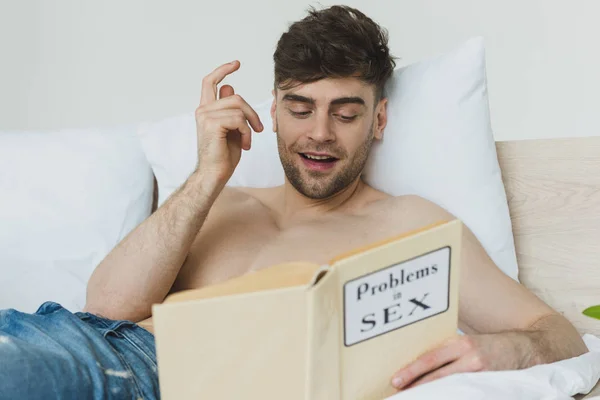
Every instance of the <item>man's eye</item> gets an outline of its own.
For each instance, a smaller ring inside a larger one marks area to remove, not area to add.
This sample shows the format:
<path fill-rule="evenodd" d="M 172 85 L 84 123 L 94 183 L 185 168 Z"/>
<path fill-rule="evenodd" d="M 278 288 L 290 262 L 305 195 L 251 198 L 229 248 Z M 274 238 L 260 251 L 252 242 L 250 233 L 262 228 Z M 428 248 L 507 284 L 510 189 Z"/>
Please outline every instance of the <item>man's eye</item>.
<path fill-rule="evenodd" d="M 339 115 L 340 119 L 346 122 L 350 122 L 356 119 L 357 115 L 350 116 L 340 115 Z"/>
<path fill-rule="evenodd" d="M 312 111 L 306 111 L 298 112 L 291 110 L 290 111 L 293 116 L 300 117 L 304 117 L 308 116 L 311 112 Z"/>

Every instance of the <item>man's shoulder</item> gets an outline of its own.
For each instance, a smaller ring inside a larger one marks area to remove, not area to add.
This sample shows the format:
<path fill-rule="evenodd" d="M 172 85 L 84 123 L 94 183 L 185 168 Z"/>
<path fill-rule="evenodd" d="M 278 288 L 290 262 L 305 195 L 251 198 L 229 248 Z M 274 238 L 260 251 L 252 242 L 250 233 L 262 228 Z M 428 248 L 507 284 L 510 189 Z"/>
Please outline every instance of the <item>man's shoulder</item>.
<path fill-rule="evenodd" d="M 423 220 L 424 221 L 433 220 L 437 221 L 442 220 L 450 220 L 455 218 L 452 214 L 436 203 L 418 195 L 411 194 L 409 195 L 404 195 L 391 197 L 387 202 L 389 208 L 396 212 L 409 215 Z"/>
<path fill-rule="evenodd" d="M 367 226 L 376 227 L 378 232 L 390 237 L 419 229 L 436 223 L 450 221 L 456 219 L 443 208 L 438 205 L 434 202 L 422 197 L 414 195 L 403 195 L 401 196 L 391 196 L 372 203 L 361 213 Z"/>
<path fill-rule="evenodd" d="M 261 201 L 265 200 L 266 201 L 271 198 L 276 194 L 278 187 L 263 188 L 241 187 L 225 187 L 221 194 L 225 199 L 232 200 L 240 200 L 252 198 Z"/>
<path fill-rule="evenodd" d="M 226 208 L 230 210 L 239 206 L 243 207 L 247 207 L 252 204 L 259 205 L 269 201 L 274 195 L 274 188 L 260 188 L 238 187 L 232 187 L 226 186 L 221 192 L 214 204 L 217 208 Z"/>

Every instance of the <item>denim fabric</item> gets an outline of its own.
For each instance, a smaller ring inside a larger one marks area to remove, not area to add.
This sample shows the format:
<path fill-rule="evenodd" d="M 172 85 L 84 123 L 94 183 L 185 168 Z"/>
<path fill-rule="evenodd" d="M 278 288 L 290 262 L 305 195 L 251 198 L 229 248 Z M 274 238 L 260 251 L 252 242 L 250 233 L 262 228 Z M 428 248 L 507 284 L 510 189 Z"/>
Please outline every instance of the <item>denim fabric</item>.
<path fill-rule="evenodd" d="M 103 318 L 87 313 L 72 313 L 56 303 L 46 302 L 33 314 L 23 313 L 12 309 L 0 310 L 0 399 L 137 399 L 159 399 L 159 393 L 157 369 L 153 335 L 130 321 L 116 321 Z"/>

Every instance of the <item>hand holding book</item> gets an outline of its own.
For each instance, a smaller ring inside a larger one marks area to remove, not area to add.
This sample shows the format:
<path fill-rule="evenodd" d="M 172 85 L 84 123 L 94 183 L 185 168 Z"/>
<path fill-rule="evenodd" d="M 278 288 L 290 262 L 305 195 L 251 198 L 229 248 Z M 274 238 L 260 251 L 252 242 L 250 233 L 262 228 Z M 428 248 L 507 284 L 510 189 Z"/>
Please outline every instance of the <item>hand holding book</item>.
<path fill-rule="evenodd" d="M 392 385 L 398 389 L 404 390 L 457 373 L 496 370 L 515 370 L 524 366 L 515 364 L 521 357 L 523 347 L 527 345 L 527 338 L 519 332 L 507 332 L 503 333 L 476 335 L 465 335 L 450 339 L 439 346 L 423 354 L 414 361 L 397 372 L 392 379 Z"/>

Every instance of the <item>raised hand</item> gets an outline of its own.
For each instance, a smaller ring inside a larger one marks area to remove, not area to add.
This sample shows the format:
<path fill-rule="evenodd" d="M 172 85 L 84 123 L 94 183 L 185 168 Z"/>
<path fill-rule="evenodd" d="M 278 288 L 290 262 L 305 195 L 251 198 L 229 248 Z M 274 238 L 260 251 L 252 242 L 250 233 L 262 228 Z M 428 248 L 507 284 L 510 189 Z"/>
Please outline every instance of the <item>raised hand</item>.
<path fill-rule="evenodd" d="M 215 179 L 221 184 L 225 184 L 231 176 L 239 162 L 242 149 L 249 150 L 251 146 L 252 127 L 254 131 L 259 132 L 263 131 L 263 126 L 256 112 L 240 95 L 236 94 L 230 85 L 224 85 L 218 90 L 218 85 L 225 77 L 239 69 L 240 65 L 239 61 L 234 61 L 217 68 L 203 79 L 200 104 L 195 113 L 198 143 L 198 171 Z"/>

